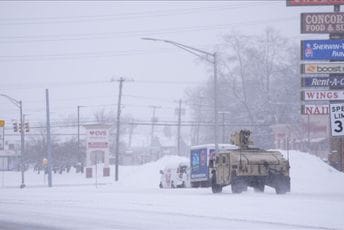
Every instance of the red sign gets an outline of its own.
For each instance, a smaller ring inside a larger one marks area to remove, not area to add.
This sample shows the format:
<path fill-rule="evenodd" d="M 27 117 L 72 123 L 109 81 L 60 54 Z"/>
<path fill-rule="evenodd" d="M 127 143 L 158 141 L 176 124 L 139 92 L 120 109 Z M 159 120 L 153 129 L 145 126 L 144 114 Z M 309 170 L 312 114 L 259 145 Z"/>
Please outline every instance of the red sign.
<path fill-rule="evenodd" d="M 289 6 L 308 6 L 325 5 L 342 5 L 344 4 L 344 0 L 287 0 L 286 2 L 288 7 Z"/>
<path fill-rule="evenodd" d="M 329 114 L 329 105 L 316 105 L 306 104 L 301 106 L 301 114 L 306 115 L 325 115 Z"/>
<path fill-rule="evenodd" d="M 339 100 L 344 100 L 344 91 L 340 90 L 317 90 L 304 90 L 301 95 L 301 99 L 305 101 L 320 101 Z"/>
<path fill-rule="evenodd" d="M 104 149 L 108 148 L 108 143 L 106 142 L 88 142 L 88 148 L 97 148 L 95 149 L 103 148 L 101 149 L 106 148 Z"/>

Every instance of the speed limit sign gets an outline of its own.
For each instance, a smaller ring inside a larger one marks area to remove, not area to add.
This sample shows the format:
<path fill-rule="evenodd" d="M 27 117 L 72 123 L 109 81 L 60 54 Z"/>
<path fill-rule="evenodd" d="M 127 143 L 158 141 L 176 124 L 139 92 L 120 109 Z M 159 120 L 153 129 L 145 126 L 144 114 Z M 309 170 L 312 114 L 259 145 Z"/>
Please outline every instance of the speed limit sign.
<path fill-rule="evenodd" d="M 330 104 L 330 112 L 331 130 L 332 136 L 344 136 L 344 103 L 336 104 Z"/>

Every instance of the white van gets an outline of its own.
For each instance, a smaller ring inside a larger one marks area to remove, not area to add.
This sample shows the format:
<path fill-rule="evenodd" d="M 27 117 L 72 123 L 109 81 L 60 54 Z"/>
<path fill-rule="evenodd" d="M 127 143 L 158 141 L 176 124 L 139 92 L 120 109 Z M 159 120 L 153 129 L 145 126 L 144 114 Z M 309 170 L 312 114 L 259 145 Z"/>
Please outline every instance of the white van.
<path fill-rule="evenodd" d="M 182 188 L 191 187 L 190 184 L 190 169 L 188 164 L 186 163 L 181 163 L 176 167 L 167 167 L 163 170 L 160 170 L 161 177 L 159 187 L 162 188 Z"/>

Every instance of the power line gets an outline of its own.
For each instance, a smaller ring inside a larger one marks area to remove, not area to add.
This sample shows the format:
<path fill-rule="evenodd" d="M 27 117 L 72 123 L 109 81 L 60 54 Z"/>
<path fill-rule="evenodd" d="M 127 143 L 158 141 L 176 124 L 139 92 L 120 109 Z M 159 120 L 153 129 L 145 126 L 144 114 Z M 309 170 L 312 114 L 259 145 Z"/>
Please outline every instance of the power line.
<path fill-rule="evenodd" d="M 108 21 L 117 20 L 115 21 L 124 20 L 128 20 L 141 18 L 151 18 L 171 16 L 191 14 L 201 12 L 205 10 L 208 12 L 215 11 L 213 12 L 228 10 L 244 8 L 257 6 L 259 4 L 245 4 L 247 5 L 227 6 L 207 7 L 203 7 L 184 9 L 160 10 L 155 10 L 139 12 L 127 13 L 115 15 L 110 14 L 106 15 L 93 15 L 75 16 L 53 17 L 48 17 L 14 18 L 2 18 L 1 21 L 0 26 L 6 26 L 38 24 L 54 24 L 77 23 L 83 23 L 93 21 Z"/>
<path fill-rule="evenodd" d="M 18 36 L 6 36 L 0 37 L 0 44 L 2 43 L 6 44 L 11 43 L 24 43 L 47 42 L 74 41 L 86 40 L 101 39 L 111 39 L 114 37 L 140 37 L 147 35 L 156 35 L 187 32 L 192 32 L 214 30 L 220 30 L 239 25 L 244 25 L 251 26 L 260 24 L 273 23 L 278 23 L 286 21 L 295 21 L 299 18 L 291 17 L 283 17 L 285 18 L 280 18 L 260 20 L 244 21 L 233 23 L 202 26 L 177 27 L 171 28 L 164 28 L 153 30 L 139 30 L 116 32 L 97 33 L 75 34 L 67 34 L 63 35 L 59 34 L 49 35 L 42 35 L 26 36 L 22 35 Z"/>

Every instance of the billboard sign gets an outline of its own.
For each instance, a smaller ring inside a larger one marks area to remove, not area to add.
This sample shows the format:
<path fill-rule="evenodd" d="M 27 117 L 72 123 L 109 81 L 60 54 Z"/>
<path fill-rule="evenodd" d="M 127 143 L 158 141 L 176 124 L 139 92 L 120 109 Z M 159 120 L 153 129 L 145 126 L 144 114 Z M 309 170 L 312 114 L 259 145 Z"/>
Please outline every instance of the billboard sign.
<path fill-rule="evenodd" d="M 327 101 L 344 100 L 344 91 L 334 90 L 303 90 L 305 91 L 301 92 L 301 99 L 305 101 Z"/>
<path fill-rule="evenodd" d="M 301 64 L 301 73 L 304 74 L 327 74 L 344 73 L 344 63 L 339 63 L 335 62 L 337 63 L 309 63 Z"/>
<path fill-rule="evenodd" d="M 305 88 L 314 87 L 328 87 L 329 85 L 329 77 L 305 77 L 301 79 L 301 87 L 307 87 Z"/>
<path fill-rule="evenodd" d="M 286 2 L 287 6 L 309 6 L 326 5 L 342 5 L 344 4 L 344 0 L 287 0 Z"/>
<path fill-rule="evenodd" d="M 89 149 L 98 150 L 96 149 L 101 150 L 108 149 L 109 147 L 109 130 L 105 128 L 89 128 L 91 129 L 87 129 L 87 148 Z"/>
<path fill-rule="evenodd" d="M 191 180 L 197 180 L 208 179 L 208 174 L 207 155 L 207 148 L 201 148 L 199 149 L 195 149 L 191 150 Z"/>
<path fill-rule="evenodd" d="M 311 88 L 316 87 L 314 88 L 321 87 L 331 87 L 331 89 L 344 89 L 344 74 L 332 74 L 328 77 L 321 77 L 315 76 L 309 77 L 305 77 L 301 79 L 301 85 L 302 87 Z"/>
<path fill-rule="evenodd" d="M 329 105 L 318 105 L 310 104 L 306 104 L 301 106 L 301 114 L 304 115 L 328 115 L 329 113 Z"/>
<path fill-rule="evenodd" d="M 301 41 L 301 59 L 304 60 L 330 60 L 339 61 L 344 60 L 344 40 L 305 40 Z"/>
<path fill-rule="evenodd" d="M 342 103 L 338 103 L 334 104 L 330 104 L 330 116 L 331 128 L 331 132 L 332 136 L 343 136 L 344 134 L 344 104 Z"/>
<path fill-rule="evenodd" d="M 340 34 L 344 33 L 344 12 L 338 12 L 334 13 L 301 13 L 301 33 L 315 33 L 313 34 L 319 33 L 323 33 L 327 34 L 332 33 Z"/>

